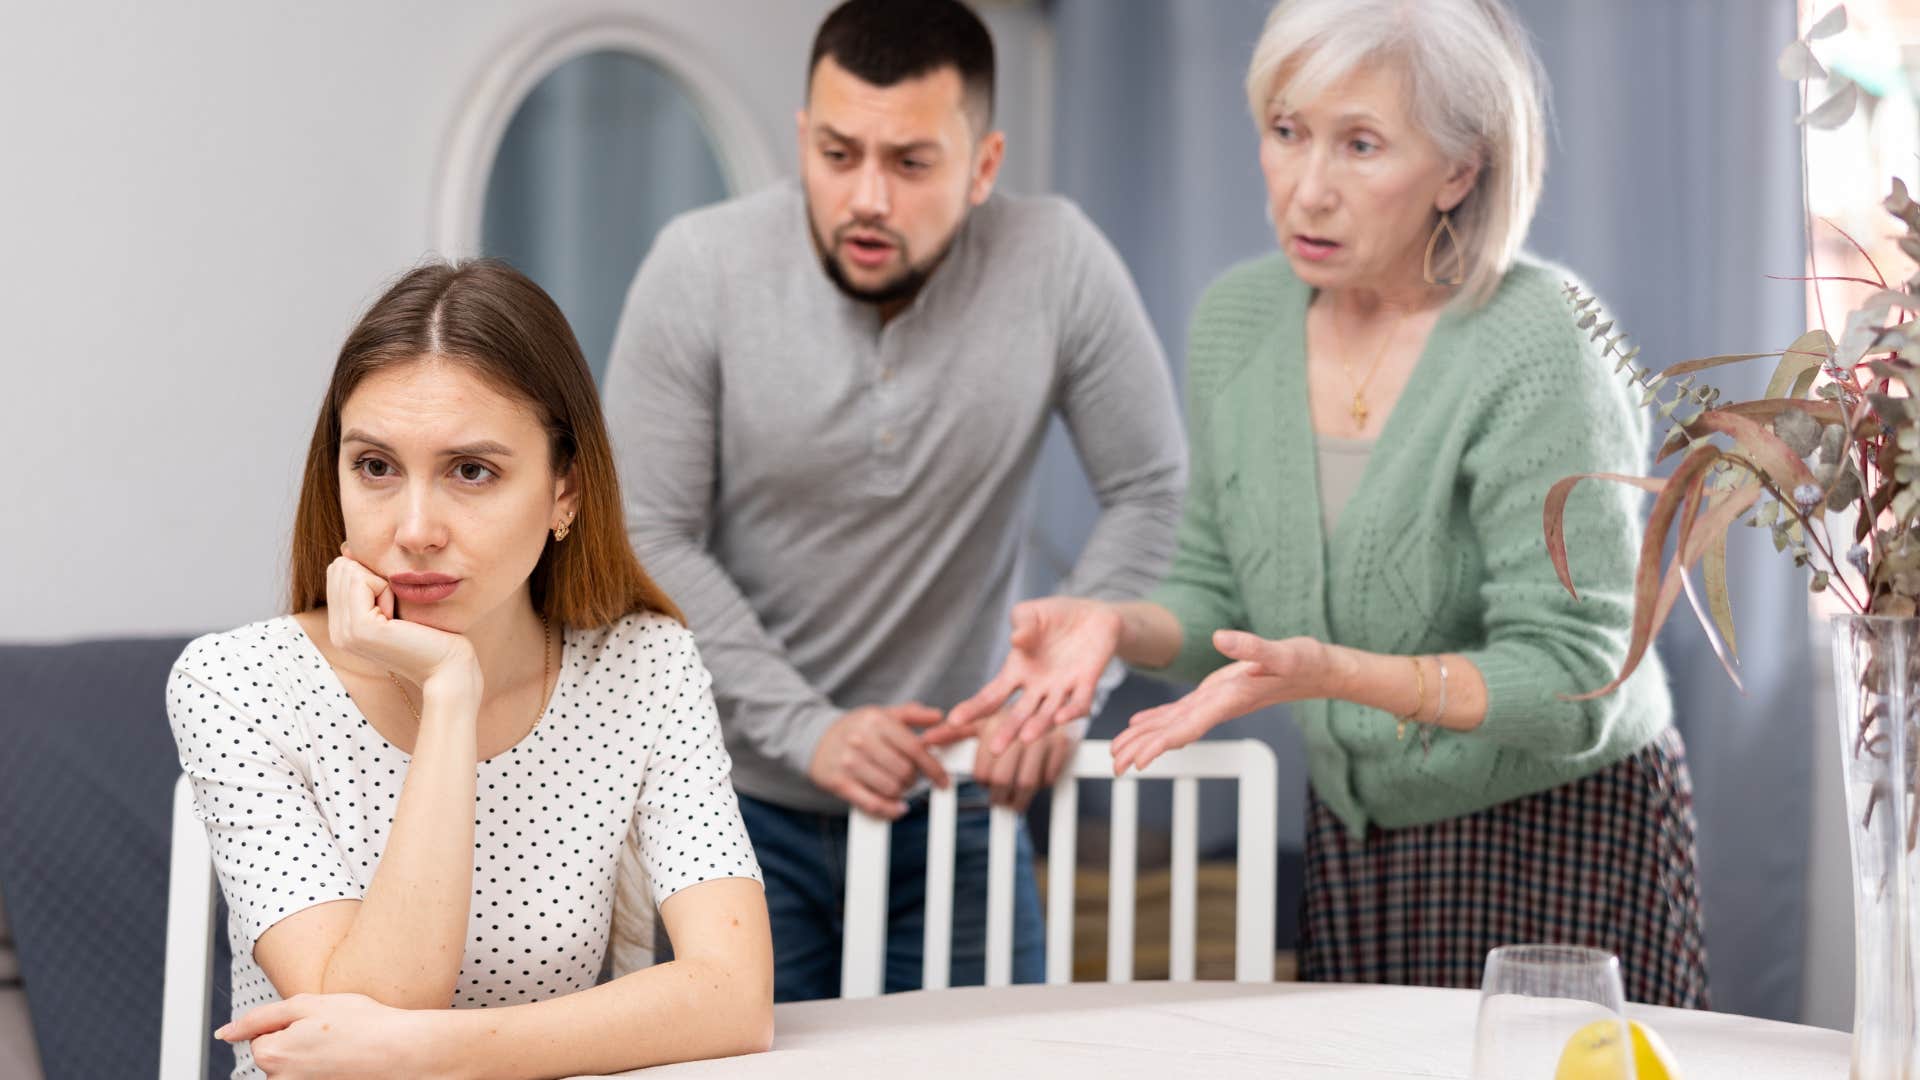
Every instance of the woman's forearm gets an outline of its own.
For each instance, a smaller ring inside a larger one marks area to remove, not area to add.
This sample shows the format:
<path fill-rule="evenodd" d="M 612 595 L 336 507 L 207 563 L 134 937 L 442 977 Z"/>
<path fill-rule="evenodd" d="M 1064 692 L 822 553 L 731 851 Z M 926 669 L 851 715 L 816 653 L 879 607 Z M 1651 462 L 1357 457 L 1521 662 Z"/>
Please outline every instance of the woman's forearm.
<path fill-rule="evenodd" d="M 714 960 L 676 959 L 599 986 L 538 1003 L 491 1009 L 449 1009 L 432 1014 L 434 1034 L 417 1075 L 482 1080 L 524 1080 L 535 1077 L 607 1074 L 662 1064 L 760 1052 L 769 1047 L 773 1033 L 770 975 L 765 986 L 743 984 L 741 972 Z"/>
<path fill-rule="evenodd" d="M 1485 683 L 1477 666 L 1463 656 L 1451 654 L 1413 657 L 1372 653 L 1337 645 L 1328 647 L 1333 657 L 1331 685 L 1325 696 L 1376 708 L 1395 716 L 1456 731 L 1473 731 L 1486 716 L 1487 698 Z M 1444 709 L 1441 699 L 1442 679 L 1440 668 L 1442 661 L 1446 668 Z"/>
<path fill-rule="evenodd" d="M 396 808 L 391 833 L 377 869 L 349 929 L 328 957 L 318 990 L 329 993 L 361 993 L 389 1005 L 405 1008 L 446 1008 L 451 1002 L 463 961 L 472 887 L 478 694 L 434 692 L 424 695 L 421 723 Z"/>
<path fill-rule="evenodd" d="M 1173 663 L 1179 654 L 1183 643 L 1183 628 L 1177 617 L 1165 607 L 1148 601 L 1113 603 L 1112 608 L 1121 617 L 1121 630 L 1117 652 L 1120 659 L 1127 664 L 1145 668 L 1163 668 Z"/>

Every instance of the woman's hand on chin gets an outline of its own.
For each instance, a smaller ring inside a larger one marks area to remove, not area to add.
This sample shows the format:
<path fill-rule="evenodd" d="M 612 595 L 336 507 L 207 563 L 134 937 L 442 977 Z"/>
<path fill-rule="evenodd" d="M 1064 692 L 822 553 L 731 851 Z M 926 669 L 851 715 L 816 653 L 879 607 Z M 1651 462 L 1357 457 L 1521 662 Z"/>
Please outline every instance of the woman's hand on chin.
<path fill-rule="evenodd" d="M 303 994 L 254 1008 L 216 1031 L 215 1036 L 231 1043 L 250 1041 L 254 1061 L 269 1078 L 426 1076 L 432 1073 L 432 1064 L 421 1059 L 429 1054 L 434 1011 L 409 1011 L 391 1007 L 359 994 Z"/>
<path fill-rule="evenodd" d="M 354 558 L 344 543 L 341 554 L 328 568 L 327 605 L 328 631 L 334 647 L 383 667 L 427 689 L 431 683 L 479 695 L 482 677 L 472 646 L 463 636 L 394 617 L 394 594 L 386 581 Z"/>

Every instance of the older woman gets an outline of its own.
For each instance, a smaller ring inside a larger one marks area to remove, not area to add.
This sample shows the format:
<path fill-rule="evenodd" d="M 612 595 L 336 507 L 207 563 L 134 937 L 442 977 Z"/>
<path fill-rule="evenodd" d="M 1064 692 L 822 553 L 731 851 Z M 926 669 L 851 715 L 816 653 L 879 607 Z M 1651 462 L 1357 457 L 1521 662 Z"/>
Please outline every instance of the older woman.
<path fill-rule="evenodd" d="M 999 676 L 949 719 L 966 725 L 1021 693 L 1012 709 L 1025 739 L 1084 712 L 1099 670 L 1114 654 L 1138 668 L 1200 684 L 1177 702 L 1139 714 L 1114 744 L 1115 772 L 1141 767 L 1232 717 L 1287 701 L 1305 732 L 1311 773 L 1300 969 L 1306 979 L 1474 986 L 1488 948 L 1521 940 L 1594 944 L 1620 955 L 1631 999 L 1687 1007 L 1707 1004 L 1688 777 L 1661 669 L 1651 662 L 1608 697 L 1573 700 L 1617 671 L 1628 637 L 1638 522 L 1634 497 L 1590 484 L 1566 511 L 1583 576 L 1580 602 L 1560 589 L 1542 543 L 1541 502 L 1555 479 L 1586 471 L 1637 472 L 1645 457 L 1648 421 L 1560 298 L 1564 273 L 1518 254 L 1541 188 L 1545 147 L 1538 66 L 1513 15 L 1497 0 L 1286 0 L 1272 11 L 1246 82 L 1280 253 L 1233 268 L 1207 291 L 1192 322 L 1187 393 L 1193 476 L 1174 570 L 1151 601 L 1119 604 L 1051 597 L 1016 609 L 1012 653 Z"/>
<path fill-rule="evenodd" d="M 237 1045 L 235 1077 L 546 1076 L 597 1073 L 764 1049 L 771 1036 L 772 950 L 759 873 L 738 809 L 706 671 L 674 605 L 641 568 L 625 538 L 616 474 L 591 375 L 562 313 L 540 288 L 501 262 L 418 267 L 379 298 L 343 345 L 312 437 L 294 529 L 291 614 L 195 640 L 175 665 L 167 694 L 170 720 L 229 907 L 234 1018 L 215 1033 Z M 676 951 L 674 961 L 595 985 L 610 942 L 622 860 L 647 881 Z"/>

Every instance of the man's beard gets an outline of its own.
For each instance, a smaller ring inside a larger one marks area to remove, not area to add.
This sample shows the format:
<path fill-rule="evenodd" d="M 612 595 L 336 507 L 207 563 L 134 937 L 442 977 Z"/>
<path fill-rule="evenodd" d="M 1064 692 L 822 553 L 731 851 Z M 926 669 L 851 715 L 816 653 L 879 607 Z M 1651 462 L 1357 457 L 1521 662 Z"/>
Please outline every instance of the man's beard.
<path fill-rule="evenodd" d="M 808 227 L 825 273 L 843 294 L 857 301 L 880 305 L 910 300 L 918 294 L 950 249 L 960 227 L 956 226 L 935 255 L 923 264 L 915 265 L 903 236 L 883 227 L 855 222 L 837 228 L 831 246 L 823 239 L 809 214 Z M 876 286 L 863 287 L 850 280 L 835 253 L 839 250 L 843 235 L 855 227 L 884 234 L 895 247 L 905 268 L 895 277 Z"/>

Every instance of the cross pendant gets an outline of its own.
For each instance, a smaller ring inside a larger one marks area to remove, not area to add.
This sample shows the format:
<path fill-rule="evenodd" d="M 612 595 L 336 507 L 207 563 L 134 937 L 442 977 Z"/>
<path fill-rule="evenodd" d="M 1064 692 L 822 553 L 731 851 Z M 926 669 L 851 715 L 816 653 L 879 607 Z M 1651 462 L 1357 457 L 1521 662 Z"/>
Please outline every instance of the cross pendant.
<path fill-rule="evenodd" d="M 1364 430 L 1369 414 L 1368 408 L 1361 393 L 1356 391 L 1354 395 L 1350 409 L 1350 413 L 1354 421 L 1357 430 Z"/>

